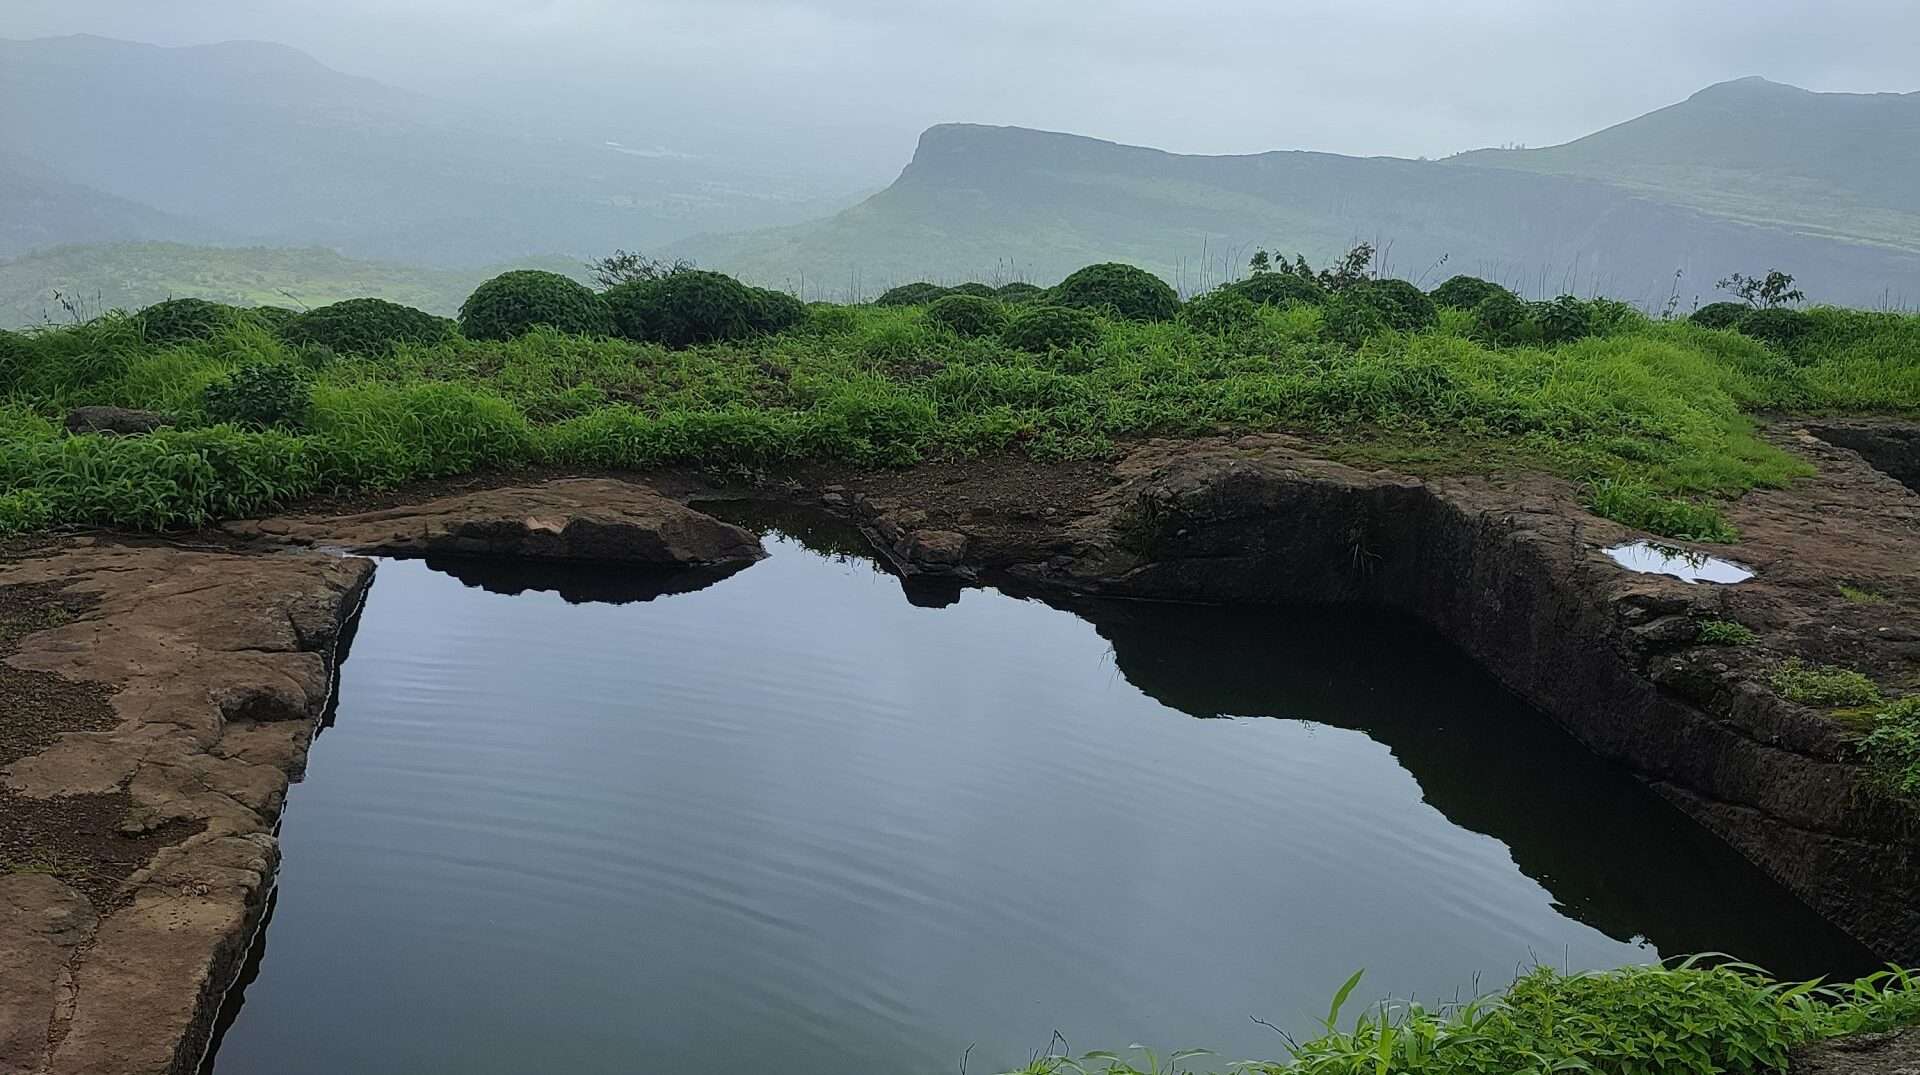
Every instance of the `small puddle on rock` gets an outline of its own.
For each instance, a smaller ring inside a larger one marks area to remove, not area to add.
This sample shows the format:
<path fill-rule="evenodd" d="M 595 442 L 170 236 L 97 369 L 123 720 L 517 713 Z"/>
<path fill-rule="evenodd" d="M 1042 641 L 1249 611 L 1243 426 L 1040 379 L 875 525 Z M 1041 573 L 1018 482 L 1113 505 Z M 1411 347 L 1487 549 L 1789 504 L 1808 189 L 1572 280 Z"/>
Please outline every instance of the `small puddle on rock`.
<path fill-rule="evenodd" d="M 1701 582 L 1724 584 L 1738 583 L 1753 577 L 1754 571 L 1736 563 L 1694 551 L 1643 540 L 1610 547 L 1605 550 L 1608 556 L 1621 566 L 1634 572 L 1670 575 L 1690 584 Z"/>

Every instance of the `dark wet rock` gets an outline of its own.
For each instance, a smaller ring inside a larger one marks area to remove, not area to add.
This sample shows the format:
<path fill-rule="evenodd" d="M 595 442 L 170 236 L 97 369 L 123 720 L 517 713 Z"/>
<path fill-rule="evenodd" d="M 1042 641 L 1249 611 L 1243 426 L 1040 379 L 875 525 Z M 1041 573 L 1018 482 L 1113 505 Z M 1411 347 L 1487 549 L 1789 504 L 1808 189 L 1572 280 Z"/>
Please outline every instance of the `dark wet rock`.
<path fill-rule="evenodd" d="M 65 423 L 66 429 L 73 434 L 100 433 L 116 435 L 135 435 L 148 433 L 173 425 L 175 420 L 165 415 L 148 411 L 102 406 L 79 407 L 69 414 Z"/>
<path fill-rule="evenodd" d="M 1808 431 L 1828 443 L 1859 453 L 1871 466 L 1920 493 L 1920 423 L 1889 420 L 1854 419 L 1809 423 Z"/>
<path fill-rule="evenodd" d="M 303 546 L 332 547 L 365 554 L 513 557 L 541 560 L 707 565 L 754 562 L 766 555 L 757 537 L 742 528 L 721 521 L 639 485 L 611 479 L 571 479 L 457 495 L 413 505 L 333 518 L 301 517 L 231 523 L 225 529 L 237 536 Z"/>

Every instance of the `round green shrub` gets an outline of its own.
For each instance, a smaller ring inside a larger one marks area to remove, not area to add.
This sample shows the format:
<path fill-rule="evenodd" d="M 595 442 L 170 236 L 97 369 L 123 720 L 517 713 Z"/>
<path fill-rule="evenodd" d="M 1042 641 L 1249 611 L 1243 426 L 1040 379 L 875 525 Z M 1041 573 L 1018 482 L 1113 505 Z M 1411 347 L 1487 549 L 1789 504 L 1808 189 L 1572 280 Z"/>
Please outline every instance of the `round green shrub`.
<path fill-rule="evenodd" d="M 1216 336 L 1228 337 L 1251 330 L 1259 324 L 1259 308 L 1253 301 L 1230 286 L 1217 289 L 1197 297 L 1185 304 L 1179 317 L 1182 321 L 1197 331 Z"/>
<path fill-rule="evenodd" d="M 1750 310 L 1735 326 L 1741 334 L 1758 340 L 1782 352 L 1792 352 L 1814 329 L 1814 319 L 1803 311 L 1781 307 Z"/>
<path fill-rule="evenodd" d="M 341 354 L 381 355 L 400 343 L 429 344 L 448 338 L 456 331 L 453 322 L 411 307 L 376 298 L 356 298 L 335 303 L 293 316 L 280 330 L 281 338 L 290 344 L 323 346 Z"/>
<path fill-rule="evenodd" d="M 900 306 L 923 305 L 933 302 L 949 293 L 948 289 L 932 283 L 922 281 L 901 285 L 888 290 L 875 300 L 875 305 L 886 306 Z"/>
<path fill-rule="evenodd" d="M 245 365 L 233 370 L 225 379 L 208 385 L 203 392 L 203 409 L 211 421 L 258 428 L 279 427 L 299 428 L 304 422 L 311 405 L 311 387 L 295 368 L 287 364 L 262 362 Z"/>
<path fill-rule="evenodd" d="M 1051 291 L 1051 299 L 1056 305 L 1104 313 L 1124 319 L 1140 321 L 1161 321 L 1173 319 L 1178 313 L 1180 304 L 1177 293 L 1158 276 L 1137 267 L 1122 263 L 1110 262 L 1088 266 L 1071 274 Z"/>
<path fill-rule="evenodd" d="M 1473 319 L 1470 336 L 1478 342 L 1495 347 L 1516 346 L 1533 342 L 1539 337 L 1532 306 L 1504 288 L 1489 294 L 1472 308 Z"/>
<path fill-rule="evenodd" d="M 808 317 L 808 305 L 796 297 L 777 290 L 754 287 L 747 287 L 755 305 L 752 320 L 753 327 L 761 333 L 774 334 L 788 330 L 806 321 Z"/>
<path fill-rule="evenodd" d="M 1328 301 L 1328 294 L 1318 282 L 1310 278 L 1291 273 L 1273 272 L 1261 272 L 1227 286 L 1256 305 L 1283 307 L 1295 304 L 1322 305 Z"/>
<path fill-rule="evenodd" d="M 1349 293 L 1373 305 L 1380 310 L 1390 327 L 1399 331 L 1412 333 L 1430 329 L 1438 325 L 1438 310 L 1433 300 L 1410 282 L 1395 278 L 1381 278 L 1362 282 L 1349 289 Z"/>
<path fill-rule="evenodd" d="M 1355 290 L 1350 290 L 1333 295 L 1324 309 L 1322 330 L 1327 337 L 1348 347 L 1358 348 L 1369 339 L 1391 329 L 1386 313 L 1377 305 Z"/>
<path fill-rule="evenodd" d="M 983 283 L 973 282 L 967 282 L 948 288 L 949 294 L 973 296 L 982 298 L 993 299 L 999 298 L 997 290 L 991 286 Z"/>
<path fill-rule="evenodd" d="M 1444 282 L 1431 292 L 1431 299 L 1439 307 L 1467 310 L 1474 310 L 1489 297 L 1501 294 L 1518 299 L 1511 290 L 1499 284 L 1483 279 L 1467 275 L 1455 275 Z"/>
<path fill-rule="evenodd" d="M 860 316 L 853 307 L 823 302 L 808 305 L 806 322 L 807 330 L 814 335 L 827 336 L 847 335 L 857 331 L 861 323 Z"/>
<path fill-rule="evenodd" d="M 1571 295 L 1562 295 L 1550 301 L 1537 302 L 1532 305 L 1534 319 L 1542 343 L 1550 346 L 1574 341 L 1595 334 L 1593 312 L 1587 304 Z"/>
<path fill-rule="evenodd" d="M 1098 322 L 1092 315 L 1081 309 L 1057 306 L 1036 306 L 1014 315 L 1001 335 L 1002 342 L 1011 347 L 1029 352 L 1040 353 L 1096 344 L 1101 337 Z"/>
<path fill-rule="evenodd" d="M 180 298 L 165 300 L 145 308 L 135 315 L 135 320 L 144 340 L 153 345 L 170 346 L 210 337 L 235 323 L 239 311 L 232 307 L 196 298 Z"/>
<path fill-rule="evenodd" d="M 1046 289 L 1027 282 L 1010 282 L 995 289 L 995 295 L 1004 303 L 1019 303 L 1035 301 L 1045 294 Z"/>
<path fill-rule="evenodd" d="M 604 294 L 616 333 L 631 340 L 655 342 L 677 348 L 718 341 L 745 339 L 764 331 L 760 326 L 769 323 L 771 300 L 729 276 L 711 271 L 689 270 L 650 280 L 636 281 L 616 286 Z"/>
<path fill-rule="evenodd" d="M 1713 329 L 1730 329 L 1735 327 L 1752 308 L 1743 303 L 1733 302 L 1714 302 L 1695 310 L 1689 318 L 1690 323 Z"/>
<path fill-rule="evenodd" d="M 588 287 L 560 274 L 537 270 L 513 270 L 484 282 L 464 301 L 459 313 L 459 329 L 468 338 L 482 340 L 508 340 L 525 334 L 537 326 L 545 325 L 560 332 L 577 335 L 604 334 L 608 328 L 606 308 L 599 297 Z"/>
<path fill-rule="evenodd" d="M 1008 325 L 1007 313 L 997 300 L 976 295 L 955 293 L 938 299 L 927 308 L 926 317 L 928 322 L 946 328 L 962 338 L 972 338 L 997 335 Z"/>

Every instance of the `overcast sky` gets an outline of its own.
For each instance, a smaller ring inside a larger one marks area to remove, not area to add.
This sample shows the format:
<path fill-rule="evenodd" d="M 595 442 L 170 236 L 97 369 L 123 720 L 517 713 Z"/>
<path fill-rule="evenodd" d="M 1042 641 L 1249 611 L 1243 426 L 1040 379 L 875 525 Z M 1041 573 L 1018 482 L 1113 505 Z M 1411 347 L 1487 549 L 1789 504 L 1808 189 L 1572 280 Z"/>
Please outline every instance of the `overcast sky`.
<path fill-rule="evenodd" d="M 884 180 L 906 160 L 919 130 L 945 120 L 1013 124 L 1081 133 L 1186 152 L 1226 153 L 1298 147 L 1356 154 L 1437 155 L 1498 143 L 1554 144 L 1675 101 L 1710 83 L 1751 73 L 1823 91 L 1920 90 L 1920 4 L 1913 0 L 1448 0 L 1213 0 L 152 0 L 0 0 L 0 37 L 87 32 L 170 45 L 253 38 L 296 45 L 336 68 L 446 97 L 619 119 L 623 137 L 652 135 L 705 152 L 726 141 L 750 155 L 817 151 Z"/>

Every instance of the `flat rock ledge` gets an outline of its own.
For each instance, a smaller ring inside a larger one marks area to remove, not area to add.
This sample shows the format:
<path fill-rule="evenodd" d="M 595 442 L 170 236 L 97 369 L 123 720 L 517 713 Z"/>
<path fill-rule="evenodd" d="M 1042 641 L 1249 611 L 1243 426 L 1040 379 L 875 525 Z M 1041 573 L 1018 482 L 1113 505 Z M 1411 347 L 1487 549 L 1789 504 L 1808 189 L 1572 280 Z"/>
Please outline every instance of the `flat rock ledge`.
<path fill-rule="evenodd" d="M 276 518 L 227 524 L 226 532 L 250 540 L 371 555 L 465 555 L 532 559 L 710 566 L 749 563 L 767 555 L 758 538 L 748 531 L 707 515 L 638 485 L 610 478 L 570 479 L 456 495 L 417 504 L 345 516 Z"/>
<path fill-rule="evenodd" d="M 223 995 L 237 975 L 266 902 L 279 857 L 274 831 L 290 780 L 302 772 L 309 742 L 330 701 L 341 640 L 374 571 L 370 560 L 309 553 L 258 555 L 79 539 L 53 553 L 0 566 L 0 586 L 54 587 L 87 600 L 87 612 L 23 638 L 5 661 L 14 668 L 101 687 L 117 724 L 65 732 L 45 749 L 0 768 L 0 788 L 23 813 L 86 799 L 119 803 L 118 836 L 156 841 L 159 849 L 97 905 L 55 870 L 0 875 L 0 1072 L 75 1075 L 196 1071 Z"/>

